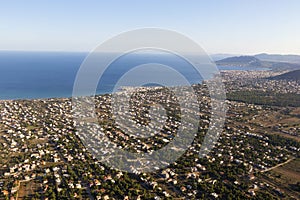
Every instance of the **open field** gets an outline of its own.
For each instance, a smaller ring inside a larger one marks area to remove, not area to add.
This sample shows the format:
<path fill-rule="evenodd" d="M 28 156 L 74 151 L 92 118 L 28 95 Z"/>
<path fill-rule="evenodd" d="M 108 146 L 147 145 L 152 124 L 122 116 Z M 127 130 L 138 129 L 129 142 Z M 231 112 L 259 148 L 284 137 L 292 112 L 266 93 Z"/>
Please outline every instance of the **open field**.
<path fill-rule="evenodd" d="M 299 108 L 287 107 L 289 108 L 278 107 L 274 107 L 271 109 L 267 109 L 259 111 L 261 113 L 254 113 L 256 112 L 251 113 L 247 116 L 245 116 L 248 123 L 251 124 L 251 128 L 256 131 L 263 133 L 273 134 L 282 136 L 288 138 L 293 139 L 299 142 L 300 140 L 300 126 L 299 122 L 300 122 Z"/>
<path fill-rule="evenodd" d="M 36 193 L 39 189 L 39 184 L 32 180 L 30 181 L 23 181 L 19 183 L 19 188 L 16 200 L 21 200 L 30 198 L 30 197 Z"/>
<path fill-rule="evenodd" d="M 300 163 L 300 159 L 298 158 L 286 164 L 273 169 L 265 174 L 264 180 L 268 183 L 272 185 L 277 187 L 279 190 L 292 196 L 297 199 L 299 199 L 300 197 L 300 191 L 297 191 L 295 187 L 298 181 L 299 183 L 300 181 L 300 167 L 299 169 Z"/>
<path fill-rule="evenodd" d="M 274 173 L 279 174 L 283 182 L 287 184 L 295 184 L 300 181 L 300 160 L 299 158 L 295 160 L 294 160 L 287 164 L 279 167 L 273 170 Z"/>

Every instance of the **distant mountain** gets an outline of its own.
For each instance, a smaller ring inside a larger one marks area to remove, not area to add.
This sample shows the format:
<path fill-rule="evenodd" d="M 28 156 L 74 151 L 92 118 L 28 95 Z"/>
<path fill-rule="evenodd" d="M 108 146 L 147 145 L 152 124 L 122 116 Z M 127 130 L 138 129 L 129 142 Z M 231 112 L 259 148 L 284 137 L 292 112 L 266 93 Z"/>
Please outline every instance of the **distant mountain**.
<path fill-rule="evenodd" d="M 255 57 L 262 61 L 281 62 L 294 63 L 300 63 L 300 55 L 285 55 L 275 54 L 271 54 L 261 53 L 263 54 L 259 54 L 255 55 Z"/>
<path fill-rule="evenodd" d="M 278 62 L 272 62 L 264 61 L 262 62 L 266 65 L 270 65 L 269 66 L 268 68 L 279 71 L 286 70 L 296 70 L 300 69 L 300 63 L 294 63 Z"/>
<path fill-rule="evenodd" d="M 224 59 L 230 57 L 239 56 L 236 54 L 210 54 L 211 59 L 214 61 L 216 61 Z"/>
<path fill-rule="evenodd" d="M 296 71 L 292 71 L 279 75 L 268 78 L 268 79 L 273 80 L 291 80 L 300 81 L 300 70 L 294 70 Z"/>
<path fill-rule="evenodd" d="M 216 62 L 217 65 L 226 66 L 243 66 L 247 67 L 251 66 L 256 67 L 261 67 L 262 65 L 261 61 L 253 56 L 239 56 L 237 57 L 231 57 L 227 58 L 217 61 Z"/>
<path fill-rule="evenodd" d="M 300 63 L 291 63 L 280 61 L 282 62 L 264 61 L 263 61 L 254 56 L 237 56 L 235 57 L 231 57 L 216 61 L 216 64 L 219 66 L 238 66 L 247 68 L 251 67 L 256 68 L 267 68 L 278 71 L 287 70 L 295 70 L 300 69 Z"/>

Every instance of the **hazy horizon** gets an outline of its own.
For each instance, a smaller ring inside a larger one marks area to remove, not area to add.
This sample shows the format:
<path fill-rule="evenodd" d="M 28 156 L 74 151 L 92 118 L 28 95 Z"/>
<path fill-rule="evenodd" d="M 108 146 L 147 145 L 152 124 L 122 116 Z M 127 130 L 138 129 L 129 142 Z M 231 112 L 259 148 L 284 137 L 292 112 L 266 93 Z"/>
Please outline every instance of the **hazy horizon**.
<path fill-rule="evenodd" d="M 115 0 L 106 2 L 93 1 L 63 2 L 55 0 L 46 4 L 35 0 L 31 0 L 24 2 L 2 2 L 0 10 L 0 23 L 1 31 L 0 36 L 1 50 L 44 51 L 90 52 L 103 42 L 112 37 L 126 31 L 147 27 L 153 27 L 172 30 L 183 34 L 197 42 L 204 50 L 210 54 L 224 53 L 229 54 L 254 54 L 264 52 L 271 54 L 300 54 L 300 42 L 298 38 L 300 34 L 299 21 L 300 15 L 299 10 L 300 2 L 295 0 L 285 1 L 239 1 L 235 0 L 227 1 L 222 0 L 217 2 L 209 1 L 189 1 L 189 3 L 178 1 L 153 1 L 149 2 L 131 1 L 119 1 Z"/>
<path fill-rule="evenodd" d="M 82 51 L 60 50 L 22 50 L 16 49 L 14 50 L 0 49 L 0 52 L 16 52 L 33 53 L 77 53 L 88 54 L 91 52 L 89 51 Z M 244 53 L 246 54 L 240 53 L 222 53 L 224 52 L 216 53 L 212 53 L 206 52 L 209 56 L 216 55 L 233 56 L 253 56 L 261 54 L 275 55 L 292 56 L 300 56 L 300 52 L 299 54 L 292 54 L 286 53 L 288 54 L 282 53 L 272 53 L 266 52 L 248 53 L 250 54 Z M 109 53 L 115 53 L 113 52 L 106 52 Z"/>

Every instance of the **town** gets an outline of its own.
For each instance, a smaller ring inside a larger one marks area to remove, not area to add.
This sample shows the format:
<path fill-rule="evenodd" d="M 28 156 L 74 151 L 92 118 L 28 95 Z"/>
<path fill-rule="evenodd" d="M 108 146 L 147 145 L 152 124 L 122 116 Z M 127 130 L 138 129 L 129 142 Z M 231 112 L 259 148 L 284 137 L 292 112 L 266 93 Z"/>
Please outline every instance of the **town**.
<path fill-rule="evenodd" d="M 264 199 L 300 199 L 300 174 L 299 167 L 286 167 L 290 165 L 296 166 L 300 164 L 300 107 L 289 102 L 288 95 L 286 97 L 287 106 L 274 105 L 264 101 L 254 102 L 239 95 L 248 92 L 264 92 L 270 94 L 285 94 L 300 95 L 300 84 L 296 81 L 269 80 L 268 77 L 277 73 L 270 71 L 227 71 L 222 73 L 223 81 L 226 87 L 228 98 L 226 102 L 228 108 L 226 120 L 222 132 L 212 151 L 202 158 L 199 157 L 199 151 L 210 122 L 210 98 L 205 84 L 192 86 L 197 94 L 199 110 L 196 114 L 199 118 L 199 126 L 197 134 L 189 147 L 179 159 L 163 168 L 152 172 L 135 171 L 131 173 L 111 168 L 96 157 L 89 150 L 81 140 L 79 136 L 81 130 L 77 129 L 73 119 L 72 102 L 70 98 L 26 100 L 0 100 L 0 192 L 0 199 L 110 199 L 239 199 L 243 198 Z M 134 153 L 153 152 L 165 146 L 175 138 L 177 131 L 181 125 L 180 118 L 180 107 L 173 95 L 163 88 L 158 87 L 141 89 L 135 98 L 143 101 L 143 104 L 133 104 L 127 109 L 136 115 L 135 120 L 140 123 L 136 127 L 150 124 L 145 130 L 147 138 L 140 133 L 133 136 L 127 133 L 134 131 L 121 123 L 117 124 L 112 112 L 112 94 L 100 95 L 95 96 L 95 108 L 99 124 L 103 133 L 115 144 L 120 148 Z M 116 110 L 120 122 L 130 118 L 122 110 Z M 280 171 L 287 170 L 293 178 L 280 175 Z M 158 114 L 160 110 L 165 110 L 164 116 Z M 90 124 L 88 117 L 83 123 Z M 191 124 L 195 123 L 195 119 L 189 119 Z M 156 120 L 151 125 L 149 118 Z M 159 124 L 165 124 L 158 129 Z M 126 89 L 120 93 L 126 93 Z"/>

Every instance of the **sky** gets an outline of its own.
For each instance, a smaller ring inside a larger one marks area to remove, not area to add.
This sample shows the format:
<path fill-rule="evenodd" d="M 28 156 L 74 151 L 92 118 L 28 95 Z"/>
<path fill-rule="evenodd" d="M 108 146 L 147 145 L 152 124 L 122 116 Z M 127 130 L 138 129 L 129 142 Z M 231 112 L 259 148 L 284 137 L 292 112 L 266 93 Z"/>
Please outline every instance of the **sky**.
<path fill-rule="evenodd" d="M 300 0 L 190 0 L 186 1 L 180 0 L 111 0 L 105 1 L 79 0 L 75 1 L 67 0 L 63 1 L 59 0 L 30 0 L 22 1 L 12 0 L 8 1 L 2 0 L 0 4 L 0 50 L 49 51 L 91 51 L 104 41 L 122 32 L 145 27 L 153 27 L 173 30 L 183 34 L 194 40 L 208 53 L 255 54 L 264 52 L 268 53 L 289 54 L 300 54 Z"/>

